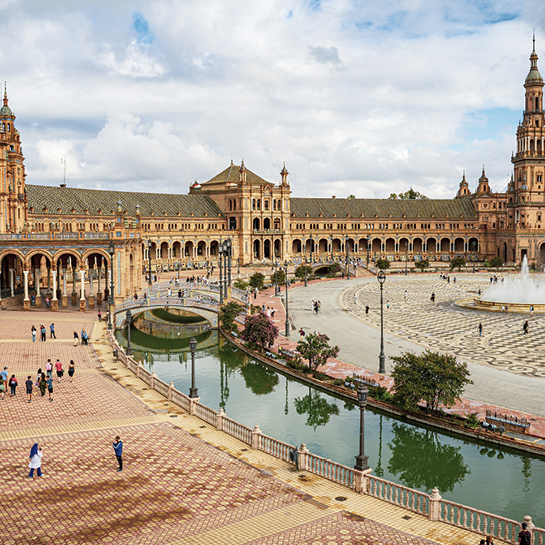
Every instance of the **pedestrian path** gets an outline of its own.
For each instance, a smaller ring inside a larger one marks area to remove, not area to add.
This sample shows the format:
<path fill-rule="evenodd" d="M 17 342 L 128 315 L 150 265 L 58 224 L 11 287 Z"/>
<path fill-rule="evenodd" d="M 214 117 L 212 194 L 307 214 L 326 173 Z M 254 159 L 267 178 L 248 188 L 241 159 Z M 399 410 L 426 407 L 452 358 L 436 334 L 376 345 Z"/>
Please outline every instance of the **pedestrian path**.
<path fill-rule="evenodd" d="M 310 544 L 401 543 L 411 544 L 454 543 L 473 545 L 480 536 L 406 511 L 305 472 L 297 472 L 293 466 L 255 450 L 186 413 L 153 390 L 115 360 L 105 340 L 105 324 L 94 324 L 90 347 L 75 346 L 60 341 L 56 346 L 18 341 L 12 342 L 9 369 L 18 375 L 30 372 L 47 357 L 57 357 L 57 350 L 63 350 L 61 358 L 77 360 L 75 380 L 56 382 L 52 404 L 38 394 L 29 405 L 21 395 L 0 401 L 0 507 L 2 511 L 3 545 L 108 543 L 173 545 L 178 544 Z M 26 466 L 31 444 L 38 441 L 43 448 L 43 477 L 29 480 Z M 116 434 L 124 441 L 124 470 L 119 474 L 112 446 Z M 10 321 L 3 312 L 0 316 L 0 337 L 4 326 L 10 327 Z M 18 321 L 25 329 L 30 326 L 23 320 Z"/>

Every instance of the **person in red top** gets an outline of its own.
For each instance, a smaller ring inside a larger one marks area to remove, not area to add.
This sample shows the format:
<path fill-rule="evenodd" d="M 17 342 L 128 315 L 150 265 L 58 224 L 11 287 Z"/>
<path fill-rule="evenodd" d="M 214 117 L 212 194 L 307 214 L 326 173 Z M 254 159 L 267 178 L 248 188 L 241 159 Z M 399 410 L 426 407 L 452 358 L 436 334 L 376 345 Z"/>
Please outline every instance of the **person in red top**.
<path fill-rule="evenodd" d="M 58 358 L 55 364 L 56 372 L 58 380 L 59 384 L 60 382 L 64 372 L 62 367 L 62 363 L 61 363 Z"/>

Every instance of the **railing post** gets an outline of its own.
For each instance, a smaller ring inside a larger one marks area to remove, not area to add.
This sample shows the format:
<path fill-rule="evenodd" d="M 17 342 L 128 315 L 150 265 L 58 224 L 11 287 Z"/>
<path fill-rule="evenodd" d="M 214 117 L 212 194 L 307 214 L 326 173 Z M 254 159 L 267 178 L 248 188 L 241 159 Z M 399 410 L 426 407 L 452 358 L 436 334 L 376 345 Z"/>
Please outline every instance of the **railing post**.
<path fill-rule="evenodd" d="M 435 521 L 436 520 L 440 520 L 440 514 L 441 502 L 442 498 L 437 487 L 434 487 L 429 497 L 429 511 L 428 516 L 429 520 Z"/>
<path fill-rule="evenodd" d="M 171 381 L 169 384 L 168 392 L 167 395 L 167 399 L 170 401 L 172 401 L 173 396 L 172 393 L 175 387 L 174 386 L 173 382 Z"/>
<path fill-rule="evenodd" d="M 535 526 L 532 521 L 532 517 L 528 515 L 525 515 L 523 518 L 523 523 L 524 521 L 527 525 L 527 530 L 531 532 L 534 530 Z"/>
<path fill-rule="evenodd" d="M 136 374 L 137 378 L 140 378 L 141 376 L 141 370 L 143 369 L 143 365 L 142 362 L 139 362 L 137 367 Z"/>
<path fill-rule="evenodd" d="M 154 372 L 152 372 L 150 379 L 150 387 L 151 389 L 155 389 L 155 379 L 158 378 L 157 374 Z"/>
<path fill-rule="evenodd" d="M 353 471 L 354 475 L 354 491 L 360 494 L 364 494 L 368 493 L 369 487 L 369 480 L 367 476 L 372 472 L 371 467 L 367 469 L 362 471 L 354 469 Z"/>
<path fill-rule="evenodd" d="M 262 433 L 258 425 L 257 423 L 252 431 L 252 446 L 251 444 L 252 449 L 256 449 L 259 450 L 261 446 L 261 437 Z"/>
<path fill-rule="evenodd" d="M 303 442 L 298 450 L 299 470 L 302 471 L 306 471 L 308 463 L 307 456 L 308 451 L 305 444 Z"/>
<path fill-rule="evenodd" d="M 200 398 L 189 398 L 189 414 L 191 415 L 195 415 L 196 409 L 196 405 L 200 400 Z"/>
<path fill-rule="evenodd" d="M 216 416 L 216 429 L 219 431 L 223 431 L 223 420 L 225 416 L 225 414 L 223 408 L 220 408 Z"/>

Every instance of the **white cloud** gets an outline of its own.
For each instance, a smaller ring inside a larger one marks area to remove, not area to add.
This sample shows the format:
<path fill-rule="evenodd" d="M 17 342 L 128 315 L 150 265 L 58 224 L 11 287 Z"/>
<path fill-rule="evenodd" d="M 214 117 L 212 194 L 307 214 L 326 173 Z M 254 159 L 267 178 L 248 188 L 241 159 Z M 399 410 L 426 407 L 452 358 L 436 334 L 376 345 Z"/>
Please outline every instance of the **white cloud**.
<path fill-rule="evenodd" d="M 18 45 L 0 50 L 1 77 L 8 80 L 11 106 L 16 113 L 27 159 L 28 183 L 57 183 L 62 176 L 61 156 L 68 155 L 69 184 L 89 187 L 134 188 L 185 192 L 194 178 L 202 182 L 243 157 L 249 169 L 274 182 L 285 160 L 295 195 L 383 196 L 412 187 L 436 198 L 453 196 L 465 167 L 469 184 L 475 184 L 484 163 L 493 188 L 502 190 L 510 171 L 510 153 L 515 144 L 515 131 L 522 108 L 533 24 L 545 34 L 545 10 L 539 2 L 526 1 L 523 10 L 504 0 L 479 6 L 471 2 L 389 0 L 381 3 L 341 0 L 294 4 L 287 0 L 266 0 L 250 3 L 239 0 L 133 1 L 58 2 L 54 4 L 25 0 L 13 4 L 0 0 L 0 27 L 5 43 Z M 539 31 L 537 43 L 545 73 L 545 35 L 541 41 Z M 490 123 L 480 112 L 485 110 L 502 118 Z"/>

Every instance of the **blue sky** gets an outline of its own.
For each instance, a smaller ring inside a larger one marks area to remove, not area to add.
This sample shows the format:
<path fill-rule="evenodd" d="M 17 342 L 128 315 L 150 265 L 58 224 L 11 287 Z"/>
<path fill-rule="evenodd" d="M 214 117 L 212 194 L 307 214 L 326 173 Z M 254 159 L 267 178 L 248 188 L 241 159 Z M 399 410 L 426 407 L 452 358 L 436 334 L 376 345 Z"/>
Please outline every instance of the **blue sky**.
<path fill-rule="evenodd" d="M 502 190 L 510 175 L 516 128 L 524 105 L 524 81 L 535 28 L 541 69 L 545 73 L 545 7 L 538 0 L 516 1 L 388 0 L 379 3 L 366 0 L 262 0 L 255 2 L 232 0 L 87 1 L 0 0 L 0 31 L 7 46 L 0 51 L 1 78 L 8 81 L 10 105 L 16 114 L 26 157 L 27 183 L 57 184 L 62 181 L 61 157 L 67 156 L 68 183 L 72 186 L 184 192 L 194 180 L 205 181 L 242 157 L 250 170 L 275 183 L 280 180 L 279 172 L 285 160 L 295 196 L 381 197 L 413 187 L 434 198 L 449 198 L 456 192 L 463 170 L 474 187 L 484 164 L 493 189 Z"/>

